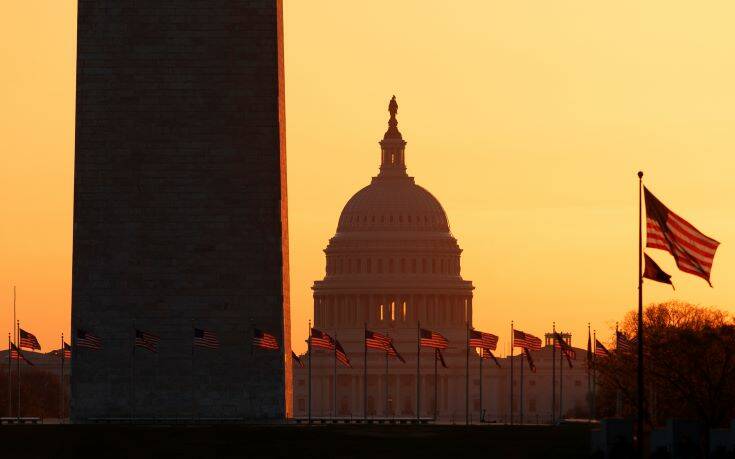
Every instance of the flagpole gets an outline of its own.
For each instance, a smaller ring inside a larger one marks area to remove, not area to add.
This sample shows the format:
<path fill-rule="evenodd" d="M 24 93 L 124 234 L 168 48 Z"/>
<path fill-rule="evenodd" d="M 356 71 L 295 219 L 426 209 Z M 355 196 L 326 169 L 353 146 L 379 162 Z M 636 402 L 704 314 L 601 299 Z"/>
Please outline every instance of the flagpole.
<path fill-rule="evenodd" d="M 385 358 L 385 404 L 384 415 L 387 420 L 388 416 L 388 392 L 389 388 L 388 379 L 389 364 L 388 353 L 386 349 Z M 386 329 L 386 336 L 388 336 L 388 332 Z"/>
<path fill-rule="evenodd" d="M 11 332 L 8 332 L 8 390 L 9 388 L 8 397 L 8 417 L 12 417 L 12 359 L 11 336 Z"/>
<path fill-rule="evenodd" d="M 363 336 L 364 340 L 364 363 L 363 370 L 364 376 L 363 381 L 364 401 L 363 399 L 364 416 L 364 420 L 367 420 L 367 344 L 366 340 L 367 332 L 366 324 L 364 321 L 364 332 Z"/>
<path fill-rule="evenodd" d="M 642 265 L 642 254 L 643 250 L 642 243 L 642 183 L 643 171 L 637 173 L 639 180 L 638 188 L 639 194 L 639 210 L 638 233 L 638 336 L 638 365 L 637 380 L 638 384 L 637 391 L 637 399 L 638 423 L 637 427 L 638 447 L 640 456 L 644 457 L 645 453 L 643 448 L 644 420 L 645 416 L 644 409 L 644 341 L 643 314 L 643 288 Z"/>
<path fill-rule="evenodd" d="M 482 389 L 483 385 L 483 371 L 482 373 L 483 366 L 484 348 L 481 348 L 481 352 L 479 362 L 479 395 L 480 415 L 479 415 L 481 424 L 484 420 L 483 407 L 483 393 Z"/>
<path fill-rule="evenodd" d="M 510 350 L 510 370 L 511 368 L 510 377 L 510 384 L 509 382 L 510 390 L 510 424 L 513 425 L 514 421 L 514 408 L 513 404 L 514 400 L 514 380 L 513 382 L 514 374 L 514 361 L 513 357 L 514 347 L 514 324 L 512 320 L 511 322 Z"/>
<path fill-rule="evenodd" d="M 522 426 L 524 422 L 524 359 L 524 355 L 526 351 L 526 347 L 522 348 L 520 363 L 520 389 L 519 412 L 519 422 Z"/>
<path fill-rule="evenodd" d="M 555 322 L 552 322 L 552 395 L 551 416 L 551 420 L 552 424 L 555 424 L 556 416 L 556 368 L 555 361 L 556 355 L 555 348 Z"/>
<path fill-rule="evenodd" d="M 191 420 L 192 424 L 194 423 L 195 413 L 195 396 L 194 392 L 195 384 L 195 377 L 194 373 L 195 371 L 194 356 L 195 358 L 194 340 L 196 333 L 196 331 L 193 318 L 191 322 L 192 330 L 191 328 L 192 333 L 190 336 L 191 340 Z"/>
<path fill-rule="evenodd" d="M 592 419 L 596 419 L 596 359 L 597 357 L 595 352 L 593 352 L 592 357 L 592 399 L 591 397 L 592 402 L 591 407 L 592 405 Z M 596 335 L 596 329 L 593 333 L 593 338 L 595 345 L 594 349 L 596 350 L 596 342 L 597 344 Z"/>
<path fill-rule="evenodd" d="M 312 420 L 312 333 L 311 320 L 309 320 L 308 323 L 308 355 L 309 358 L 308 363 L 309 364 L 308 369 L 308 422 L 311 426 Z"/>
<path fill-rule="evenodd" d="M 131 378 L 130 401 L 130 422 L 132 423 L 135 416 L 135 365 L 136 351 L 135 340 L 136 332 L 135 323 L 135 319 L 133 319 L 133 341 L 132 346 L 131 369 Z"/>
<path fill-rule="evenodd" d="M 20 363 L 22 356 L 21 348 L 19 342 L 19 330 L 20 332 L 19 320 L 17 321 L 16 344 L 18 351 L 17 369 L 18 375 L 18 396 L 17 417 L 19 421 L 21 417 L 21 368 Z"/>
<path fill-rule="evenodd" d="M 438 393 L 437 384 L 438 364 L 437 359 L 438 361 L 438 354 L 439 350 L 435 348 L 434 371 L 434 416 L 433 416 L 435 423 L 437 418 L 437 409 L 438 405 L 437 401 Z"/>
<path fill-rule="evenodd" d="M 469 406 L 469 322 L 470 321 L 466 320 L 466 370 L 465 374 L 466 378 L 465 391 L 465 403 L 466 425 L 469 425 L 470 421 Z"/>
<path fill-rule="evenodd" d="M 334 334 L 334 338 L 333 368 L 333 405 L 332 416 L 334 420 L 336 420 L 337 414 L 337 333 L 335 329 Z"/>
<path fill-rule="evenodd" d="M 420 339 L 421 341 L 420 334 L 421 336 L 420 329 L 420 321 L 417 321 L 417 370 L 416 389 L 417 393 L 416 406 L 416 411 L 417 421 L 420 421 L 420 346 Z"/>
<path fill-rule="evenodd" d="M 561 349 L 562 344 L 560 342 L 560 358 L 559 363 L 560 361 L 559 384 L 559 414 L 558 421 L 562 420 L 564 416 L 563 411 L 563 368 L 564 364 L 563 359 L 564 353 L 562 347 Z M 563 338 L 563 335 L 560 336 Z"/>
<path fill-rule="evenodd" d="M 65 357 L 64 340 L 64 336 L 62 332 L 61 337 L 61 364 L 60 387 L 60 394 L 59 398 L 60 402 L 59 409 L 59 423 L 61 423 L 63 418 L 63 411 L 64 389 L 64 369 Z"/>
<path fill-rule="evenodd" d="M 590 322 L 588 322 L 588 354 L 589 352 L 587 363 L 588 388 L 589 406 L 589 422 L 591 422 L 593 417 L 593 407 L 594 403 L 592 395 L 592 391 L 591 376 L 592 371 L 590 367 L 592 360 L 592 346 L 590 338 Z"/>

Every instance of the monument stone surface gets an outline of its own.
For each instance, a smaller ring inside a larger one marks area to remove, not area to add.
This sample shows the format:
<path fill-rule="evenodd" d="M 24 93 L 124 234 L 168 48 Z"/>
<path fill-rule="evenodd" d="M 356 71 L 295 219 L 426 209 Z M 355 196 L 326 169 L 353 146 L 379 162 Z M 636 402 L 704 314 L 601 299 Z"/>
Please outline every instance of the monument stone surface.
<path fill-rule="evenodd" d="M 71 415 L 74 422 L 121 418 L 252 419 L 279 421 L 290 414 L 291 386 L 282 12 L 282 1 L 169 0 L 165 1 L 80 0 L 78 4 L 78 35 L 72 301 L 72 335 L 82 328 L 103 340 L 101 350 L 73 347 Z M 281 346 L 279 352 L 250 349 L 253 327 L 275 335 Z M 157 354 L 134 346 L 136 328 L 160 337 Z M 194 327 L 216 333 L 219 349 L 194 348 Z"/>

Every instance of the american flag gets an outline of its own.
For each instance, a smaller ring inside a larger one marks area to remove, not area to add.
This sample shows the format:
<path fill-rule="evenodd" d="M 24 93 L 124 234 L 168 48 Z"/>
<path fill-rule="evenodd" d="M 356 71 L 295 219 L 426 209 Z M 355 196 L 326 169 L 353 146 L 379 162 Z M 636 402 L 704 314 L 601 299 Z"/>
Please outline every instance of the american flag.
<path fill-rule="evenodd" d="M 402 363 L 406 363 L 405 360 L 400 354 L 394 346 L 392 340 L 391 340 L 386 351 L 388 356 L 394 357 L 401 361 Z"/>
<path fill-rule="evenodd" d="M 498 336 L 489 333 L 485 333 L 480 331 L 474 330 L 470 330 L 469 342 L 469 346 L 479 348 L 486 348 L 491 350 L 495 350 L 497 346 L 498 340 Z"/>
<path fill-rule="evenodd" d="M 481 358 L 484 359 L 492 359 L 498 368 L 502 368 L 501 367 L 499 362 L 490 349 L 482 348 L 480 354 Z"/>
<path fill-rule="evenodd" d="M 297 364 L 300 368 L 304 368 L 304 365 L 300 357 L 292 351 L 292 357 L 293 361 L 297 363 Z"/>
<path fill-rule="evenodd" d="M 36 337 L 31 333 L 26 331 L 19 327 L 19 333 L 20 337 L 19 341 L 21 350 L 23 348 L 35 350 L 41 350 L 41 347 Z"/>
<path fill-rule="evenodd" d="M 648 189 L 644 187 L 647 229 L 647 237 L 646 246 L 667 251 L 673 256 L 680 270 L 695 275 L 704 279 L 710 284 L 710 275 L 714 257 L 719 242 L 706 236 L 685 220 L 671 211 L 652 194 Z"/>
<path fill-rule="evenodd" d="M 616 331 L 616 350 L 622 352 L 631 353 L 635 352 L 637 345 L 637 340 L 635 339 L 632 340 L 626 337 L 624 333 L 620 331 Z"/>
<path fill-rule="evenodd" d="M 444 359 L 441 349 L 437 348 L 435 350 L 436 352 L 435 359 L 440 362 L 442 367 L 444 368 L 448 368 Z"/>
<path fill-rule="evenodd" d="M 193 345 L 195 346 L 213 349 L 217 349 L 219 346 L 219 341 L 215 332 L 197 328 L 194 328 L 194 334 Z"/>
<path fill-rule="evenodd" d="M 263 349 L 272 350 L 279 350 L 279 345 L 275 336 L 255 328 L 253 333 L 254 333 L 252 340 L 252 345 L 259 348 Z"/>
<path fill-rule="evenodd" d="M 160 340 L 158 336 L 148 332 L 143 331 L 136 329 L 135 332 L 135 341 L 134 345 L 148 350 L 154 353 L 157 353 L 157 346 Z"/>
<path fill-rule="evenodd" d="M 344 350 L 339 342 L 340 341 L 335 340 L 335 344 L 336 348 L 335 347 L 336 358 L 340 363 L 346 367 L 350 368 L 352 367 L 348 358 Z"/>
<path fill-rule="evenodd" d="M 572 364 L 571 360 L 576 360 L 576 353 L 562 335 L 558 332 L 554 332 L 554 347 L 559 348 L 561 351 L 564 357 L 566 357 L 569 367 L 572 368 Z"/>
<path fill-rule="evenodd" d="M 367 348 L 379 350 L 384 351 L 388 351 L 391 340 L 386 336 L 379 333 L 368 330 L 365 330 L 365 347 Z"/>
<path fill-rule="evenodd" d="M 311 331 L 310 343 L 312 347 L 321 348 L 329 350 L 334 350 L 334 342 L 333 338 L 326 333 L 319 330 L 315 328 L 312 328 Z"/>
<path fill-rule="evenodd" d="M 610 353 L 605 347 L 599 340 L 595 340 L 595 350 L 594 352 L 596 356 L 598 356 L 605 357 L 610 355 Z"/>
<path fill-rule="evenodd" d="M 78 329 L 76 336 L 76 341 L 75 343 L 76 347 L 83 347 L 98 350 L 102 349 L 102 339 L 88 331 L 82 329 Z"/>
<path fill-rule="evenodd" d="M 516 347 L 526 348 L 537 351 L 541 349 L 541 339 L 530 334 L 525 333 L 519 330 L 513 330 L 513 346 Z"/>
<path fill-rule="evenodd" d="M 440 333 L 424 329 L 420 329 L 420 346 L 433 348 L 440 349 L 446 349 L 448 346 L 448 340 L 442 335 Z"/>
<path fill-rule="evenodd" d="M 524 346 L 523 350 L 526 357 L 528 361 L 529 366 L 531 370 L 534 374 L 537 370 L 537 369 L 530 353 L 529 348 L 525 347 Z"/>
<path fill-rule="evenodd" d="M 11 343 L 11 351 L 10 355 L 12 360 L 21 360 L 32 366 L 34 366 L 22 353 L 14 343 Z"/>
<path fill-rule="evenodd" d="M 70 359 L 71 357 L 72 352 L 70 351 L 72 350 L 70 345 L 65 342 L 63 342 L 63 358 L 66 359 Z"/>

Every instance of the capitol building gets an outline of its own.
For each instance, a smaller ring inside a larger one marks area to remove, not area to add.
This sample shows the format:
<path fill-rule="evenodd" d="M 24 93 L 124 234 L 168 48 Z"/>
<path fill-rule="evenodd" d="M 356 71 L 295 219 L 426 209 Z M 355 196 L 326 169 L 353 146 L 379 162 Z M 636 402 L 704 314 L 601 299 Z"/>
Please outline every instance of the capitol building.
<path fill-rule="evenodd" d="M 311 358 L 311 398 L 309 394 L 309 355 L 301 356 L 304 367 L 294 366 L 294 417 L 303 418 L 309 414 L 309 397 L 313 418 L 411 418 L 434 419 L 438 422 L 465 422 L 466 417 L 476 422 L 481 419 L 507 419 L 509 412 L 508 385 L 510 376 L 507 368 L 497 368 L 492 361 L 484 361 L 482 385 L 480 379 L 480 359 L 475 351 L 466 352 L 467 327 L 473 327 L 473 284 L 461 275 L 461 249 L 451 232 L 447 214 L 438 199 L 406 173 L 406 142 L 398 128 L 397 116 L 398 106 L 394 97 L 390 102 L 388 128 L 380 142 L 380 172 L 347 202 L 339 218 L 336 233 L 325 248 L 326 262 L 325 276 L 313 284 L 314 327 L 332 336 L 340 342 L 351 362 L 351 369 L 336 362 L 332 351 L 314 349 Z M 422 348 L 417 352 L 417 330 L 419 327 L 441 333 L 449 342 L 449 348 L 442 351 L 446 368 L 436 362 L 434 349 Z M 364 348 L 364 329 L 388 335 L 405 362 L 379 351 Z M 546 369 L 544 352 L 550 350 L 548 346 L 538 353 L 539 377 Z M 538 409 L 548 397 L 539 393 Z M 420 354 L 420 367 L 417 371 L 417 358 Z"/>

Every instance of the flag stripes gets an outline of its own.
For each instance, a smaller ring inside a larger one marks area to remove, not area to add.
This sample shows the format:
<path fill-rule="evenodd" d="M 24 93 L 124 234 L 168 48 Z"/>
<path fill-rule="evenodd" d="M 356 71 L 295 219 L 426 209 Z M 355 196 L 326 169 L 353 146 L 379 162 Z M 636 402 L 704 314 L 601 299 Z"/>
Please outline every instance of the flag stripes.
<path fill-rule="evenodd" d="M 134 345 L 145 349 L 153 353 L 157 353 L 157 349 L 158 343 L 160 339 L 157 335 L 147 332 L 136 329 L 135 332 L 135 341 Z"/>
<path fill-rule="evenodd" d="M 367 348 L 384 351 L 388 351 L 391 343 L 391 339 L 386 336 L 379 333 L 368 330 L 365 330 L 365 345 Z"/>
<path fill-rule="evenodd" d="M 19 359 L 25 362 L 29 365 L 34 366 L 34 364 L 27 359 L 23 354 L 19 348 L 14 344 L 16 343 L 11 343 L 11 351 L 10 356 L 11 360 L 19 360 Z"/>
<path fill-rule="evenodd" d="M 349 359 L 346 354 L 339 341 L 335 340 L 335 349 L 336 357 L 337 361 L 341 363 L 344 366 L 350 368 L 352 367 L 350 363 Z"/>
<path fill-rule="evenodd" d="M 255 328 L 253 332 L 252 345 L 258 348 L 270 350 L 280 350 L 277 340 L 274 335 L 262 331 L 262 330 Z"/>
<path fill-rule="evenodd" d="M 19 327 L 19 340 L 20 348 L 23 348 L 35 350 L 41 350 L 41 347 L 36 337 L 31 333 L 26 331 Z"/>
<path fill-rule="evenodd" d="M 422 328 L 420 331 L 420 346 L 433 348 L 440 349 L 446 349 L 448 346 L 448 340 L 440 333 L 428 330 Z"/>
<path fill-rule="evenodd" d="M 680 270 L 695 275 L 704 279 L 709 283 L 711 270 L 715 253 L 719 245 L 717 241 L 706 236 L 685 220 L 671 211 L 644 186 L 646 213 L 646 231 L 647 235 L 646 246 L 667 251 L 673 256 Z"/>
<path fill-rule="evenodd" d="M 599 340 L 595 340 L 595 348 L 594 353 L 596 356 L 605 357 L 610 355 L 610 353 L 605 347 Z"/>
<path fill-rule="evenodd" d="M 219 341 L 215 332 L 197 328 L 194 328 L 194 335 L 193 344 L 194 346 L 212 349 L 216 349 L 219 348 Z"/>
<path fill-rule="evenodd" d="M 315 328 L 311 328 L 311 336 L 310 338 L 312 347 L 323 348 L 323 349 L 332 350 L 334 349 L 334 342 L 333 338 L 326 333 L 319 330 Z"/>
<path fill-rule="evenodd" d="M 616 330 L 616 350 L 622 352 L 631 353 L 635 352 L 637 345 L 637 340 L 634 339 L 632 340 L 626 337 L 624 333 Z"/>
<path fill-rule="evenodd" d="M 98 350 L 102 349 L 102 342 L 101 338 L 88 331 L 82 329 L 78 329 L 76 335 L 76 339 L 74 344 L 78 347 L 90 348 L 88 349 Z"/>
<path fill-rule="evenodd" d="M 63 358 L 66 359 L 70 359 L 72 354 L 72 350 L 70 345 L 68 343 L 64 342 L 63 343 Z"/>
<path fill-rule="evenodd" d="M 489 333 L 485 333 L 480 331 L 474 330 L 470 330 L 469 342 L 469 346 L 479 348 L 486 348 L 491 350 L 495 350 L 497 346 L 498 340 L 498 336 Z"/>
<path fill-rule="evenodd" d="M 513 330 L 513 346 L 516 347 L 526 348 L 537 351 L 541 349 L 542 340 L 537 337 L 519 330 Z"/>

